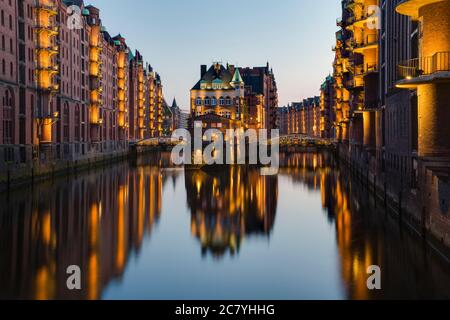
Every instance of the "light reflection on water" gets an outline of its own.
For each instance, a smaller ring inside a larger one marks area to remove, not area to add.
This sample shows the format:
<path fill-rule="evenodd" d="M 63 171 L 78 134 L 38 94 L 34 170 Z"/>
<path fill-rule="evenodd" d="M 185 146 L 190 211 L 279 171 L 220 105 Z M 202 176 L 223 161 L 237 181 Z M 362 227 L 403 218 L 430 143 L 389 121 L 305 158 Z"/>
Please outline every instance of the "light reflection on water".
<path fill-rule="evenodd" d="M 282 154 L 280 174 L 272 177 L 260 176 L 257 168 L 231 167 L 204 171 L 169 168 L 169 154 L 153 154 L 134 164 L 122 163 L 104 169 L 83 173 L 75 177 L 63 178 L 1 195 L 0 222 L 0 298 L 51 299 L 359 299 L 392 298 L 450 298 L 450 269 L 383 209 L 361 186 L 351 180 L 343 169 L 338 168 L 330 154 Z M 80 265 L 82 272 L 82 291 L 68 291 L 66 287 L 66 268 L 70 265 Z M 367 291 L 367 267 L 374 264 L 382 267 L 382 291 Z"/>

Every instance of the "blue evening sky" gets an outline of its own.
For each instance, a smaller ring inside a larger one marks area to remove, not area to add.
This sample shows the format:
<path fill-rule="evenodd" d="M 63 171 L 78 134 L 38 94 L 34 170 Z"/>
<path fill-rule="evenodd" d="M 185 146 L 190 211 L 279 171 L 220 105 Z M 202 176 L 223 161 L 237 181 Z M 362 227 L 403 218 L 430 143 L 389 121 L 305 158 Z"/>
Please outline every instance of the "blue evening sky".
<path fill-rule="evenodd" d="M 189 109 L 189 90 L 198 81 L 200 65 L 220 61 L 241 66 L 264 66 L 268 60 L 274 70 L 278 86 L 280 106 L 317 94 L 324 79 L 332 70 L 333 53 L 331 49 L 337 29 L 336 20 L 340 14 L 340 0 L 334 0 L 196 0 L 93 0 L 85 2 L 98 7 L 101 11 L 103 24 L 113 36 L 120 32 L 127 40 L 128 45 L 134 49 L 138 48 L 145 58 L 160 74 L 163 81 L 165 98 L 170 104 L 174 96 L 183 109 Z"/>

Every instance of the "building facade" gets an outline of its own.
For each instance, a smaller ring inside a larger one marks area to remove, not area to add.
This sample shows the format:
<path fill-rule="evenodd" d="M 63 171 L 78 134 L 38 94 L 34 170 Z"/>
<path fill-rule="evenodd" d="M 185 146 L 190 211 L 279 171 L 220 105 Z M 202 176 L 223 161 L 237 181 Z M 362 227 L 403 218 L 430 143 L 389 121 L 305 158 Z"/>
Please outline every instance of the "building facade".
<path fill-rule="evenodd" d="M 245 92 L 244 84 L 238 68 L 230 65 L 226 67 L 219 63 L 215 63 L 208 70 L 206 65 L 201 65 L 200 79 L 197 83 L 191 90 L 191 117 L 192 121 L 202 120 L 207 122 L 204 123 L 204 128 L 212 128 L 221 130 L 232 129 L 241 127 L 244 128 L 246 124 L 248 112 L 244 102 Z"/>
<path fill-rule="evenodd" d="M 276 82 L 273 70 L 268 63 L 263 67 L 243 68 L 239 68 L 243 80 L 246 88 L 246 102 L 249 109 L 249 118 L 250 127 L 257 129 L 262 128 L 273 129 L 277 127 L 276 125 L 278 101 L 277 83 Z"/>
<path fill-rule="evenodd" d="M 335 130 L 334 126 L 335 120 L 335 116 L 334 107 L 336 98 L 334 78 L 329 75 L 321 86 L 320 93 L 320 138 L 333 138 L 335 135 Z"/>
<path fill-rule="evenodd" d="M 233 65 L 224 66 L 220 63 L 215 63 L 208 70 L 206 65 L 201 66 L 200 81 L 191 89 L 191 121 L 192 123 L 200 117 L 204 120 L 208 119 L 213 121 L 212 129 L 219 125 L 222 130 L 233 128 L 259 129 L 268 128 L 276 128 L 278 99 L 275 79 L 272 71 L 269 66 L 253 68 L 238 68 Z M 206 114 L 211 116 L 205 118 Z"/>
<path fill-rule="evenodd" d="M 305 99 L 301 102 L 295 102 L 285 107 L 279 108 L 280 120 L 280 135 L 301 135 L 318 138 L 322 137 L 321 124 L 323 120 L 323 116 L 320 97 L 317 96 Z"/>
<path fill-rule="evenodd" d="M 186 112 L 181 109 L 178 105 L 175 98 L 174 99 L 172 105 L 170 108 L 173 116 L 173 128 L 174 130 L 179 129 L 188 129 L 189 113 Z"/>
<path fill-rule="evenodd" d="M 407 220 L 424 234 L 431 234 L 433 239 L 450 247 L 450 184 L 450 128 L 447 123 L 450 118 L 450 26 L 450 0 L 342 0 L 342 17 L 337 20 L 336 44 L 332 47 L 335 54 L 333 65 L 333 76 L 327 77 L 321 88 L 320 100 L 306 99 L 278 110 L 278 122 L 283 135 L 293 134 L 335 139 L 339 157 L 379 193 L 383 193 L 400 213 L 407 212 Z"/>
<path fill-rule="evenodd" d="M 450 174 L 450 132 L 447 123 L 450 116 L 449 102 L 450 82 L 450 39 L 449 34 L 450 0 L 428 0 L 424 1 L 406 0 L 342 0 L 342 18 L 338 20 L 339 29 L 336 35 L 334 70 L 333 76 L 335 93 L 334 114 L 335 137 L 338 142 L 340 156 L 362 173 L 389 197 L 400 209 L 409 212 L 408 221 L 424 233 L 428 233 L 445 245 L 450 246 L 450 221 L 449 217 L 450 189 L 448 181 Z"/>
<path fill-rule="evenodd" d="M 159 126 L 162 121 L 162 88 L 160 75 L 145 69 L 142 55 L 137 50 L 134 55 L 122 36 L 111 36 L 101 21 L 100 10 L 92 6 L 85 6 L 83 1 L 53 0 L 0 1 L 1 18 L 0 83 L 1 106 L 0 117 L 0 170 L 30 165 L 34 162 L 47 163 L 60 160 L 69 161 L 88 159 L 103 154 L 126 152 L 130 141 L 137 141 L 149 136 L 163 134 Z M 74 15 L 74 8 L 79 8 L 80 15 Z"/>

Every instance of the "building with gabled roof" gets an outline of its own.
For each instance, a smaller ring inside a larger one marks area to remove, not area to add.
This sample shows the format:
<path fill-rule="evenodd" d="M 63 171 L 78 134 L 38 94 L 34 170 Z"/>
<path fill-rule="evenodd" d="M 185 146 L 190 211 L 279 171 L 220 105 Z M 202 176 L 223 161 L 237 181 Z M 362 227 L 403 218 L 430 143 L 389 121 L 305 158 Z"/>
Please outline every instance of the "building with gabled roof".
<path fill-rule="evenodd" d="M 191 90 L 191 117 L 193 121 L 200 117 L 210 114 L 213 114 L 224 119 L 232 120 L 233 123 L 238 122 L 245 128 L 246 116 L 247 112 L 244 101 L 245 92 L 244 85 L 239 69 L 231 65 L 224 66 L 220 63 L 214 63 L 208 70 L 205 64 L 201 66 L 200 79 Z M 231 122 L 229 121 L 223 121 L 224 126 Z"/>

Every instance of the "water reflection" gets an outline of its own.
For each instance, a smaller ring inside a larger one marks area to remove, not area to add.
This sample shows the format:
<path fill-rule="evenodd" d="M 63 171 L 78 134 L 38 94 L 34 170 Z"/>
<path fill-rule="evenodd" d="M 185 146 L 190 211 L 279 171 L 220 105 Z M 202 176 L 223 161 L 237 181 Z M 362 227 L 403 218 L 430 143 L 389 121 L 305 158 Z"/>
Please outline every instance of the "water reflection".
<path fill-rule="evenodd" d="M 334 224 L 336 232 L 336 241 L 342 278 L 342 284 L 348 299 L 427 299 L 431 298 L 450 299 L 450 269 L 446 258 L 441 259 L 415 235 L 386 210 L 383 202 L 369 194 L 365 187 L 355 180 L 350 179 L 351 173 L 342 166 L 338 168 L 337 164 L 331 155 L 327 153 L 320 154 L 296 154 L 282 155 L 281 162 L 283 166 L 280 175 L 288 175 L 297 183 L 305 184 L 311 190 L 320 190 L 323 208 L 330 222 Z M 381 291 L 372 291 L 367 289 L 367 268 L 373 265 L 380 266 L 383 274 Z"/>
<path fill-rule="evenodd" d="M 269 236 L 274 224 L 275 218 L 277 198 L 277 177 L 261 176 L 258 169 L 239 166 L 232 166 L 207 172 L 196 170 L 188 170 L 185 174 L 186 189 L 188 206 L 191 212 L 191 233 L 200 240 L 203 255 L 210 253 L 215 257 L 222 257 L 227 251 L 232 255 L 239 251 L 240 244 L 245 236 L 260 235 Z"/>
<path fill-rule="evenodd" d="M 61 298 L 99 299 L 101 295 L 102 289 L 109 281 L 122 275 L 130 255 L 139 252 L 145 235 L 150 235 L 161 214 L 161 198 L 162 186 L 169 178 L 157 166 L 143 166 L 133 169 L 126 164 L 121 164 L 104 171 L 98 171 L 68 180 L 63 179 L 38 185 L 35 189 L 22 190 L 11 195 L 1 195 L 0 224 L 0 281 L 1 285 L 0 297 L 5 298 L 48 299 Z M 82 271 L 82 290 L 70 292 L 66 286 L 66 268 L 70 265 L 79 265 Z"/>
<path fill-rule="evenodd" d="M 214 280 L 214 284 L 205 284 L 202 292 L 207 293 L 193 298 L 211 298 L 208 293 L 220 292 L 222 298 L 236 298 L 236 289 L 248 292 L 243 298 L 257 298 L 288 299 L 329 297 L 347 299 L 404 298 L 450 298 L 450 272 L 448 266 L 386 212 L 383 205 L 371 197 L 362 186 L 352 180 L 344 168 L 340 168 L 329 153 L 312 154 L 282 154 L 280 175 L 272 177 L 261 177 L 257 169 L 239 166 L 206 171 L 176 169 L 170 168 L 169 154 L 157 154 L 146 157 L 133 164 L 124 163 L 69 178 L 56 179 L 0 197 L 0 298 L 51 299 L 98 299 L 103 297 L 106 288 L 115 280 L 121 280 L 112 291 L 139 287 L 135 298 L 159 297 L 161 288 L 191 292 L 201 279 L 193 277 L 189 279 L 173 272 L 164 256 L 175 249 L 189 253 L 179 262 L 194 270 L 209 267 L 200 277 Z M 138 265 L 149 257 L 156 269 L 168 275 L 149 272 L 134 274 L 141 282 L 130 284 L 126 272 L 132 256 Z M 66 287 L 66 267 L 75 264 L 82 270 L 82 291 L 68 291 Z M 382 291 L 367 291 L 367 267 L 374 264 L 382 266 Z M 318 216 L 323 225 L 332 226 L 328 231 L 311 237 L 308 220 Z M 324 271 L 338 284 L 335 289 L 303 286 L 304 283 L 320 284 Z M 178 217 L 164 206 L 164 194 L 170 194 L 184 212 Z M 166 234 L 153 233 L 166 218 L 168 227 L 164 229 L 171 241 L 155 242 Z M 308 215 L 297 197 L 304 195 L 314 215 Z M 299 266 L 322 268 L 319 273 L 301 274 Z M 156 245 L 164 246 L 157 257 L 142 248 Z M 328 248 L 335 252 L 335 263 L 324 265 L 318 262 L 330 260 Z M 235 277 L 240 288 L 230 288 L 228 284 L 231 274 Z M 176 240 L 188 230 L 192 241 Z M 309 247 L 308 255 L 297 253 L 304 243 Z M 190 223 L 174 224 L 172 220 L 181 221 L 186 217 Z M 259 251 L 263 243 L 270 254 Z M 200 248 L 202 254 L 200 258 L 195 254 Z M 252 275 L 244 276 L 249 269 Z M 267 273 L 269 267 L 276 271 Z M 278 291 L 274 283 L 280 284 Z"/>

